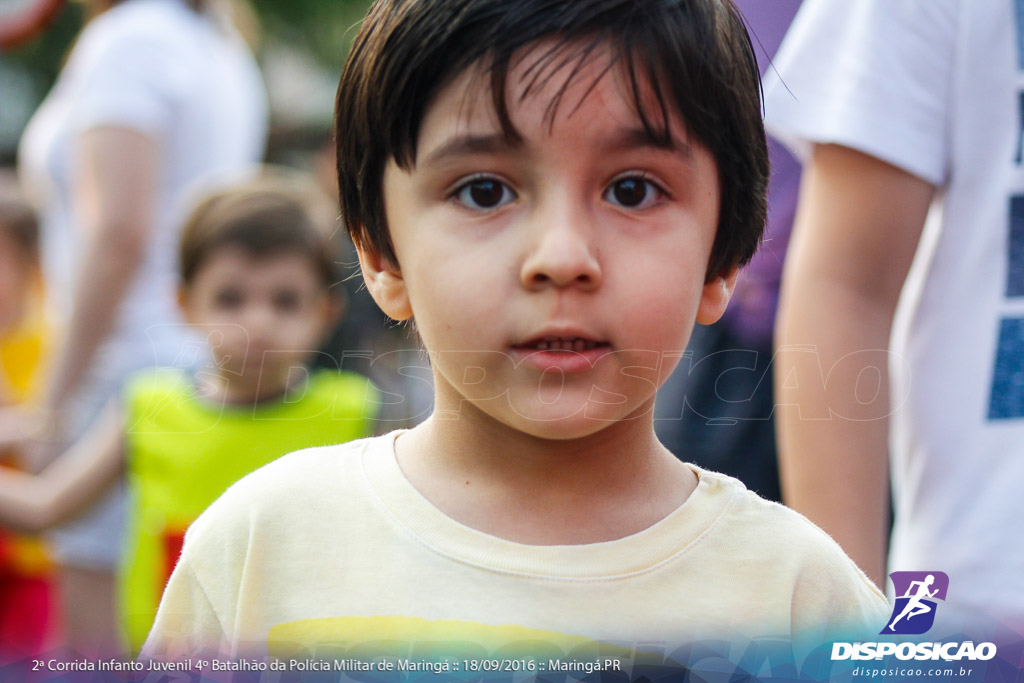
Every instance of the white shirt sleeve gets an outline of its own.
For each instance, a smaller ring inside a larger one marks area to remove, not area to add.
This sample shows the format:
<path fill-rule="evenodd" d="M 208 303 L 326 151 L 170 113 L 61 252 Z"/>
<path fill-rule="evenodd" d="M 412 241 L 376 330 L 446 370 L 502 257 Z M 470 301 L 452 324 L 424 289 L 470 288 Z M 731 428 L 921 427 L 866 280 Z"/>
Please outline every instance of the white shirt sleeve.
<path fill-rule="evenodd" d="M 959 0 L 858 0 L 850 2 L 831 0 L 805 0 L 765 79 L 765 118 L 769 131 L 805 159 L 812 143 L 833 143 L 851 147 L 899 167 L 936 185 L 943 184 L 948 174 L 950 105 Z"/>
<path fill-rule="evenodd" d="M 73 88 L 76 105 L 75 120 L 79 131 L 101 126 L 114 126 L 126 128 L 155 137 L 173 124 L 176 108 L 188 83 L 180 53 L 183 46 L 166 28 L 153 25 L 153 20 L 137 12 L 127 17 L 99 17 L 87 29 L 69 67 L 74 70 L 75 77 L 66 86 Z"/>

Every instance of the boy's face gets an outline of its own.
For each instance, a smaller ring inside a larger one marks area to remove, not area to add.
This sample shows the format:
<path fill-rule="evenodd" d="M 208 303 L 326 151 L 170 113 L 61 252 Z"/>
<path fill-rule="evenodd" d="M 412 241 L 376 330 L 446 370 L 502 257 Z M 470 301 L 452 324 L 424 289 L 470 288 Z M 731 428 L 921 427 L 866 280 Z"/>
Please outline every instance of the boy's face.
<path fill-rule="evenodd" d="M 392 162 L 384 173 L 385 210 L 400 269 L 362 250 L 361 260 L 371 293 L 389 316 L 400 319 L 412 316 L 433 363 L 438 416 L 462 418 L 467 409 L 541 438 L 577 438 L 593 434 L 612 422 L 649 413 L 656 390 L 677 361 L 664 353 L 684 350 L 695 320 L 708 324 L 720 316 L 731 292 L 733 277 L 704 281 L 718 218 L 719 194 L 716 165 L 709 152 L 687 136 L 680 120 L 671 120 L 672 148 L 657 147 L 645 134 L 619 69 L 607 71 L 607 55 L 598 55 L 566 86 L 567 67 L 522 98 L 521 93 L 540 45 L 510 68 L 508 100 L 511 119 L 524 141 L 515 147 L 505 143 L 484 79 L 467 73 L 441 92 L 428 109 L 421 128 L 415 167 L 408 173 Z M 550 103 L 562 87 L 566 90 L 552 119 Z"/>
<path fill-rule="evenodd" d="M 291 368 L 301 366 L 318 347 L 336 316 L 336 307 L 329 298 L 315 267 L 307 256 L 294 252 L 257 257 L 240 247 L 228 246 L 216 249 L 199 268 L 190 286 L 182 290 L 180 300 L 185 319 L 209 340 L 214 360 L 226 376 L 239 383 L 256 383 L 263 392 L 281 388 Z"/>

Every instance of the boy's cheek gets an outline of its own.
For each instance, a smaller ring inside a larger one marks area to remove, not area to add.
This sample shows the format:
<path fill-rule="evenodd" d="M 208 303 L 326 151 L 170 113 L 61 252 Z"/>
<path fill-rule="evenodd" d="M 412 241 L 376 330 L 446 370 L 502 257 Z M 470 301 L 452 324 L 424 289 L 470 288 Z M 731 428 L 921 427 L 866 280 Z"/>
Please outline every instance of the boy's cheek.
<path fill-rule="evenodd" d="M 484 401 L 495 399 L 505 395 L 511 386 L 508 380 L 515 371 L 515 361 L 509 354 L 499 351 L 487 350 L 473 351 L 446 350 L 429 354 L 431 363 L 460 394 L 469 400 Z"/>

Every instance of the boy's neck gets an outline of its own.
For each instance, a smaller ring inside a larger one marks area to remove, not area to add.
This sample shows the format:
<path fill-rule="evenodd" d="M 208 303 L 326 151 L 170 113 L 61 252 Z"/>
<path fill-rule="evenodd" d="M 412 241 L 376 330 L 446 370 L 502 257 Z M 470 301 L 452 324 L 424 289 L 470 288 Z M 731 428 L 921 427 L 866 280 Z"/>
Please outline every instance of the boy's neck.
<path fill-rule="evenodd" d="M 294 388 L 294 382 L 290 384 L 287 377 L 282 378 L 266 377 L 250 377 L 217 373 L 215 376 L 204 375 L 202 379 L 204 393 L 210 401 L 231 405 L 242 405 L 249 406 L 273 402 L 278 400 Z"/>
<path fill-rule="evenodd" d="M 642 406 L 636 418 L 616 422 L 593 434 L 578 439 L 558 440 L 538 438 L 497 422 L 471 404 L 452 421 L 433 417 L 395 442 L 399 463 L 408 480 L 437 508 L 460 523 L 505 539 L 536 545 L 570 545 L 614 540 L 636 533 L 663 519 L 686 501 L 698 482 L 692 470 L 674 457 L 654 436 L 651 405 Z"/>

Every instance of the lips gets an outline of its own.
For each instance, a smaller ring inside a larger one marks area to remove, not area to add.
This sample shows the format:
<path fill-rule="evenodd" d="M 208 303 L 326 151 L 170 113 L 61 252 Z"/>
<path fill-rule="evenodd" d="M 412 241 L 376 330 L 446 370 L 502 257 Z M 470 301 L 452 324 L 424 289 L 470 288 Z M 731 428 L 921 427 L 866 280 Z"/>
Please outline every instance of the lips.
<path fill-rule="evenodd" d="M 565 351 L 582 352 L 608 346 L 607 343 L 583 337 L 570 337 L 544 336 L 544 337 L 515 346 L 520 349 L 543 351 Z"/>
<path fill-rule="evenodd" d="M 518 367 L 526 367 L 541 371 L 557 370 L 563 375 L 583 373 L 591 371 L 603 357 L 611 352 L 612 345 L 608 342 L 599 340 L 597 336 L 580 327 L 557 325 L 541 330 L 534 336 L 514 345 L 512 351 Z"/>
<path fill-rule="evenodd" d="M 514 350 L 529 352 L 564 352 L 585 353 L 598 351 L 607 351 L 611 346 L 608 342 L 599 340 L 596 336 L 581 328 L 566 326 L 554 326 L 546 330 L 542 330 L 537 334 L 513 346 Z"/>

